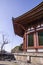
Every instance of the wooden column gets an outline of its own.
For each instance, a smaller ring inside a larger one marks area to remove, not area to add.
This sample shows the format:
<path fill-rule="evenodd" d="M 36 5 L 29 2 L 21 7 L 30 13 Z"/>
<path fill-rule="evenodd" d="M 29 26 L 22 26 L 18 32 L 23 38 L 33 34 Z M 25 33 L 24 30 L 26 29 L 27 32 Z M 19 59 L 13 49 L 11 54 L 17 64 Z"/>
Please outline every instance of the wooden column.
<path fill-rule="evenodd" d="M 26 33 L 24 34 L 23 45 L 23 50 L 26 51 L 27 47 L 27 42 Z"/>
<path fill-rule="evenodd" d="M 37 43 L 36 38 L 36 32 L 34 32 L 34 47 L 36 48 Z"/>
<path fill-rule="evenodd" d="M 37 50 L 39 44 L 38 43 L 38 32 L 34 32 L 34 46 Z"/>
<path fill-rule="evenodd" d="M 37 44 L 37 48 L 39 45 L 38 34 L 38 32 L 36 32 Z"/>

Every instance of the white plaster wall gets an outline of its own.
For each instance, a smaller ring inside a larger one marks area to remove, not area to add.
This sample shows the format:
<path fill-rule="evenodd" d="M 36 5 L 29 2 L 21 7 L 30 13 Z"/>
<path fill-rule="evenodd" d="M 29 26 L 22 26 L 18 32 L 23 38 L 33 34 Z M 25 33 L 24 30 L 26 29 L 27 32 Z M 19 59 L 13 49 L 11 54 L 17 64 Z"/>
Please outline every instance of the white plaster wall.
<path fill-rule="evenodd" d="M 34 49 L 27 49 L 27 52 L 36 52 L 36 50 Z M 43 52 L 43 49 L 38 49 L 37 51 L 39 52 Z"/>
<path fill-rule="evenodd" d="M 34 49 L 27 49 L 27 52 L 36 52 L 36 50 Z"/>
<path fill-rule="evenodd" d="M 43 49 L 38 49 L 38 52 L 43 52 Z"/>

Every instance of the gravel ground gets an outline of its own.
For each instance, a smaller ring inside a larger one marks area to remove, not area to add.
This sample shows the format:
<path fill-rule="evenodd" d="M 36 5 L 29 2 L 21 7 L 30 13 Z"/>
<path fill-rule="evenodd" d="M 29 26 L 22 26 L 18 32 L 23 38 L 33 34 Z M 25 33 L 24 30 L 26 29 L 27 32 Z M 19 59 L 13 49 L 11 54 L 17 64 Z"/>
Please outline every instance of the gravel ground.
<path fill-rule="evenodd" d="M 12 61 L 0 61 L 0 65 L 18 65 L 16 62 Z"/>
<path fill-rule="evenodd" d="M 30 63 L 18 61 L 17 62 L 15 61 L 0 61 L 0 65 L 43 65 L 43 64 L 35 63 Z"/>
<path fill-rule="evenodd" d="M 22 62 L 18 62 L 18 65 L 43 65 L 43 64 L 36 63 L 32 63 Z"/>

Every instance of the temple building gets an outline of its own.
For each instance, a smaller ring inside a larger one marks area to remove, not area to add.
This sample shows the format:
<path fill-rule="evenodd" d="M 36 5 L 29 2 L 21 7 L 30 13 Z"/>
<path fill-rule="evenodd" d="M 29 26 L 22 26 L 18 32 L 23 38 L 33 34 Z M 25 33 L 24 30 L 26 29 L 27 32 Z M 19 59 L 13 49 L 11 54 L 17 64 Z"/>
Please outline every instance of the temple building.
<path fill-rule="evenodd" d="M 16 18 L 12 18 L 13 25 L 15 34 L 16 34 L 21 37 L 23 38 L 23 47 L 22 47 L 24 51 L 30 52 L 31 49 L 31 52 L 35 52 L 40 50 L 43 51 L 42 48 L 43 50 L 43 2 L 42 2 L 34 8 L 20 16 Z"/>

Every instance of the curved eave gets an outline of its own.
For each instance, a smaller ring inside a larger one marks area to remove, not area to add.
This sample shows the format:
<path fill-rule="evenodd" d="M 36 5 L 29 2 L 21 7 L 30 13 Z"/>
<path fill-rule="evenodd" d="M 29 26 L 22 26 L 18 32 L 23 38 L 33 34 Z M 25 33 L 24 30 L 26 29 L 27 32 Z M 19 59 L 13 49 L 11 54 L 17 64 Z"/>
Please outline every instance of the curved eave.
<path fill-rule="evenodd" d="M 23 37 L 24 33 L 24 31 L 21 26 L 20 26 L 17 24 L 15 24 L 13 19 L 12 18 L 13 22 L 13 26 L 15 34 L 19 35 L 19 36 Z"/>
<path fill-rule="evenodd" d="M 28 24 L 31 23 L 36 22 L 34 21 L 38 20 L 42 18 L 43 20 L 43 2 L 41 3 L 37 6 L 31 10 L 24 14 L 16 18 L 12 18 L 13 22 L 14 30 L 16 34 L 22 37 L 23 37 L 25 31 L 28 27 Z M 16 25 L 16 23 L 17 23 L 17 24 Z M 19 26 L 19 24 L 20 24 L 20 25 Z M 21 26 L 22 26 L 22 27 L 21 28 Z"/>

